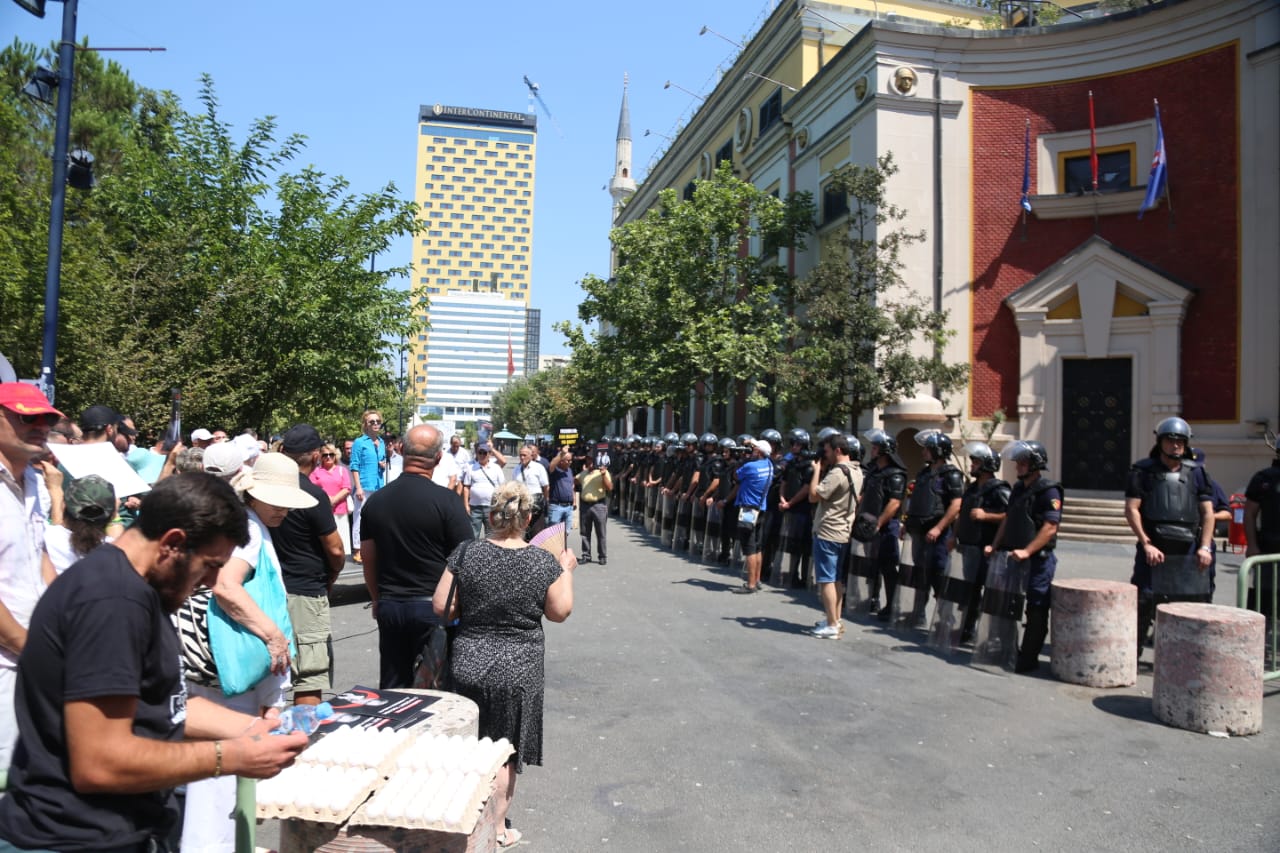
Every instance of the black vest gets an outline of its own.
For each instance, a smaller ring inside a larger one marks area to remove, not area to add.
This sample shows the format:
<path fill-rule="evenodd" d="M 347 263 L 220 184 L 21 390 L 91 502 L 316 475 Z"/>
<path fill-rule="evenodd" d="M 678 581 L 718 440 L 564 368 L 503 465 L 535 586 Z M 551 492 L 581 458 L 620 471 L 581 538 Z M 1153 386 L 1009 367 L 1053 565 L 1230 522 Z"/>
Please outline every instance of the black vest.
<path fill-rule="evenodd" d="M 1024 548 L 1033 541 L 1044 521 L 1043 517 L 1036 515 L 1034 505 L 1038 497 L 1050 488 L 1058 488 L 1061 492 L 1061 485 L 1055 481 L 1047 479 L 1042 475 L 1031 488 L 1027 488 L 1020 482 L 1012 490 L 1006 517 L 1003 547 L 1009 551 Z M 1042 550 L 1046 552 L 1051 551 L 1056 547 L 1056 533 Z"/>
<path fill-rule="evenodd" d="M 1259 526 L 1258 536 L 1260 545 L 1270 545 L 1274 547 L 1271 543 L 1280 543 L 1280 462 L 1258 473 L 1255 477 L 1259 478 L 1264 491 L 1259 502 Z"/>
<path fill-rule="evenodd" d="M 999 522 L 981 522 L 973 520 L 970 516 L 971 510 L 979 508 L 986 510 L 1003 511 L 1007 510 L 1011 486 L 999 478 L 993 478 L 982 484 L 973 483 L 962 497 L 961 507 L 956 524 L 957 541 L 960 545 L 985 546 L 992 544 Z"/>
<path fill-rule="evenodd" d="M 866 513 L 878 516 L 882 513 L 887 502 L 892 499 L 901 499 L 905 486 L 905 470 L 892 466 L 882 468 L 872 462 L 864 471 L 863 491 L 857 509 L 858 514 Z"/>
<path fill-rule="evenodd" d="M 1194 471 L 1195 463 L 1184 459 L 1178 472 L 1168 471 L 1159 461 L 1149 457 L 1135 462 L 1134 469 L 1139 472 L 1142 495 L 1141 514 L 1144 523 L 1159 524 L 1172 524 L 1189 528 L 1199 527 L 1201 519 L 1199 502 L 1196 496 Z"/>

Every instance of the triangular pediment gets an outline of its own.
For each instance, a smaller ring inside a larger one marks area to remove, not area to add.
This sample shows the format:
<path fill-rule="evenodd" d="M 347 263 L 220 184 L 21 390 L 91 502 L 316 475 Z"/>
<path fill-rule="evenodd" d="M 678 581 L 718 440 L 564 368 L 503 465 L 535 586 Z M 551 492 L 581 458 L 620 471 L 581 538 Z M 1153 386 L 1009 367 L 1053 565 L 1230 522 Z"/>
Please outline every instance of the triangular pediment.
<path fill-rule="evenodd" d="M 1147 316 L 1156 313 L 1184 314 L 1186 304 L 1195 293 L 1195 288 L 1097 236 L 1093 236 L 1007 297 L 1006 301 L 1019 324 L 1042 321 L 1081 324 L 1088 358 L 1104 357 L 1108 351 L 1113 319 Z"/>
<path fill-rule="evenodd" d="M 1083 285 L 1107 278 L 1120 287 L 1124 298 L 1141 304 L 1160 303 L 1174 303 L 1184 305 L 1196 291 L 1195 287 L 1125 251 L 1119 249 L 1103 238 L 1094 235 L 1008 296 L 1005 301 L 1015 313 L 1031 310 L 1049 311 L 1078 296 L 1082 303 L 1090 297 Z M 1110 290 L 1105 301 L 1109 310 L 1113 307 L 1115 291 Z"/>

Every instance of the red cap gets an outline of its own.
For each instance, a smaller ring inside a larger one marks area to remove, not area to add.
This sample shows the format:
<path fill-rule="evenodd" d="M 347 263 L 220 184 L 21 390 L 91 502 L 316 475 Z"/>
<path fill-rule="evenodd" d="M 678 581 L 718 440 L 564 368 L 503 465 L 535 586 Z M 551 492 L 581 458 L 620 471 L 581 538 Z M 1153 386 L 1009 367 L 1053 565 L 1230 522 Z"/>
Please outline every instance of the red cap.
<path fill-rule="evenodd" d="M 0 383 L 0 406 L 22 415 L 33 415 L 51 413 L 61 416 L 65 416 L 54 407 L 43 393 L 35 385 L 19 382 Z"/>

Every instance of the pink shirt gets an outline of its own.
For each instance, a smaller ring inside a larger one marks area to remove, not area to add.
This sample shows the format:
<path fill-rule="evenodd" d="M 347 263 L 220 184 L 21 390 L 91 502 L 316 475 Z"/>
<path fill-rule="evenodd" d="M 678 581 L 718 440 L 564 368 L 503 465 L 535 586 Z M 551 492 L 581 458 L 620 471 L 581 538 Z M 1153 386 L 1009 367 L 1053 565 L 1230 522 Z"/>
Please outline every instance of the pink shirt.
<path fill-rule="evenodd" d="M 322 466 L 317 467 L 310 473 L 310 480 L 319 487 L 331 498 L 344 489 L 350 490 L 352 485 L 349 470 L 344 466 L 339 464 L 330 469 L 326 469 Z M 332 508 L 335 516 L 347 514 L 348 510 L 347 503 L 344 499 Z"/>

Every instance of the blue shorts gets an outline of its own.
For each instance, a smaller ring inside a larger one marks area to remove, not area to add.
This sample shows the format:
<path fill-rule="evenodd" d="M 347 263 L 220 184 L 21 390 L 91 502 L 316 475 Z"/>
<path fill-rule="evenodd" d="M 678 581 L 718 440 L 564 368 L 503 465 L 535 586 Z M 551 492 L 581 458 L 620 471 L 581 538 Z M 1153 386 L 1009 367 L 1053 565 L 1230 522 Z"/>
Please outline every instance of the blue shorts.
<path fill-rule="evenodd" d="M 819 583 L 834 583 L 841 579 L 841 571 L 844 565 L 846 553 L 849 546 L 847 542 L 833 542 L 814 537 L 813 542 L 812 559 L 815 581 Z"/>

